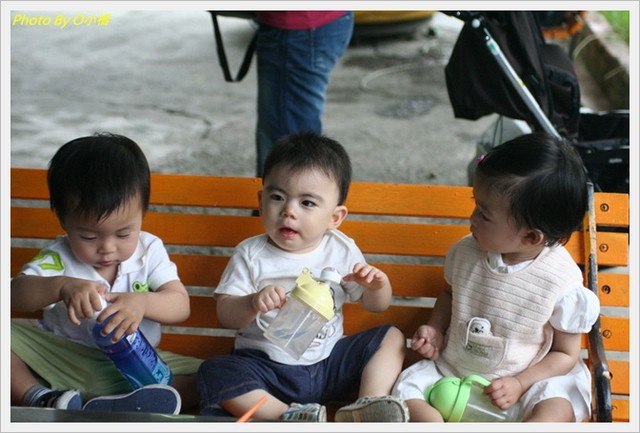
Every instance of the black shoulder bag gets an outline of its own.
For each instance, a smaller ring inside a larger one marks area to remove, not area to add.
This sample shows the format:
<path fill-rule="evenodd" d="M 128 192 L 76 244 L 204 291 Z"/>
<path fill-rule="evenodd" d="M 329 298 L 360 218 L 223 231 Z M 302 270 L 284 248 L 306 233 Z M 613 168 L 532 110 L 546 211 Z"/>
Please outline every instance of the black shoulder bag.
<path fill-rule="evenodd" d="M 248 11 L 208 11 L 211 15 L 213 25 L 219 63 L 223 71 L 225 81 L 230 82 L 239 82 L 244 78 L 249 69 L 256 45 L 256 35 L 254 34 L 247 48 L 241 65 L 235 78 L 231 74 L 226 54 L 218 21 L 216 16 L 224 16 L 254 20 L 256 13 Z"/>

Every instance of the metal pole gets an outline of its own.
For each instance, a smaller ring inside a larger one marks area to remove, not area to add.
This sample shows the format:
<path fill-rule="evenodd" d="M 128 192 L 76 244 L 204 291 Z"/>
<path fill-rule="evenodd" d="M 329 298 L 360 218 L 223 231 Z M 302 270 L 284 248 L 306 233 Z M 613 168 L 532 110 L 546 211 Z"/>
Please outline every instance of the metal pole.
<path fill-rule="evenodd" d="M 553 125 L 549 120 L 525 84 L 512 67 L 500 48 L 486 28 L 482 28 L 484 33 L 486 45 L 492 55 L 513 86 L 537 121 L 540 126 L 549 134 L 559 139 L 561 137 Z M 471 22 L 472 27 L 478 29 L 481 25 L 481 19 L 475 17 Z"/>

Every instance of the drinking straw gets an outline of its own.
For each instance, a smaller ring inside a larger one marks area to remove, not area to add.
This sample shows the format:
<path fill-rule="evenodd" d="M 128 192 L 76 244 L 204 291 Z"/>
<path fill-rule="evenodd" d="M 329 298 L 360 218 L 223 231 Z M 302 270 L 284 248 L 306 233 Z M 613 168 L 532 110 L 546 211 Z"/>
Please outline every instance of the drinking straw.
<path fill-rule="evenodd" d="M 241 422 L 247 422 L 250 418 L 267 400 L 267 396 L 264 396 L 253 406 L 245 413 L 240 417 L 238 418 L 236 422 L 240 423 Z"/>

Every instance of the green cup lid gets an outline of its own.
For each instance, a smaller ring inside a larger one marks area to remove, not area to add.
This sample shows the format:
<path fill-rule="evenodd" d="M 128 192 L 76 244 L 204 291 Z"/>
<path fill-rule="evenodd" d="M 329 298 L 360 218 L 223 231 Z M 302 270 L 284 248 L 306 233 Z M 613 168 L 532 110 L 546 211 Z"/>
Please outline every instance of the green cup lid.
<path fill-rule="evenodd" d="M 425 399 L 434 408 L 439 411 L 445 421 L 452 422 L 459 422 L 463 415 L 469 399 L 472 383 L 479 383 L 483 386 L 487 386 L 491 382 L 480 376 L 474 375 L 470 375 L 462 379 L 455 377 L 443 377 L 425 390 Z"/>

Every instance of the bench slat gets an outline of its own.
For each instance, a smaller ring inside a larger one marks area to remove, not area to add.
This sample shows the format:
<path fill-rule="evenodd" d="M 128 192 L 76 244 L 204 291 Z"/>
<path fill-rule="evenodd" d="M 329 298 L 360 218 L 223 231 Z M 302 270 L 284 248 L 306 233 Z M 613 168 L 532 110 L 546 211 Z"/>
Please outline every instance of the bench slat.
<path fill-rule="evenodd" d="M 349 196 L 346 203 L 350 213 L 359 214 L 406 216 L 441 218 L 456 218 L 467 219 L 473 210 L 474 204 L 472 199 L 471 188 L 459 186 L 426 185 L 408 184 L 392 184 L 369 182 L 353 182 L 350 188 Z M 420 200 L 420 198 L 429 196 L 429 200 Z M 384 196 L 384 200 L 379 199 Z"/>
<path fill-rule="evenodd" d="M 47 208 L 33 208 L 11 207 L 11 237 L 43 239 L 52 239 L 59 235 L 63 234 L 63 231 L 54 215 L 52 211 Z"/>
<path fill-rule="evenodd" d="M 27 263 L 38 253 L 39 249 L 37 248 L 31 248 L 11 247 L 11 277 L 16 276 L 22 268 L 23 264 Z"/>
<path fill-rule="evenodd" d="M 628 352 L 630 345 L 629 328 L 630 325 L 628 317 L 617 317 L 601 316 L 601 332 L 603 339 L 605 350 L 622 351 Z"/>
<path fill-rule="evenodd" d="M 616 274 L 601 272 L 598 275 L 598 295 L 600 300 L 601 306 L 616 307 L 625 307 L 629 306 L 629 274 Z"/>
<path fill-rule="evenodd" d="M 393 292 L 394 296 L 407 297 L 415 297 L 436 298 L 446 285 L 442 270 L 442 266 L 434 265 L 415 264 L 383 263 L 372 261 L 371 264 L 377 267 L 385 272 L 393 284 Z"/>
<path fill-rule="evenodd" d="M 234 342 L 232 337 L 212 335 L 175 334 L 163 332 L 161 341 L 158 347 L 163 350 L 203 359 L 207 359 L 216 355 L 226 354 L 230 353 Z"/>
<path fill-rule="evenodd" d="M 628 395 L 630 392 L 629 369 L 630 369 L 629 361 L 617 360 L 608 360 L 609 371 L 612 373 L 611 388 L 613 394 Z"/>
<path fill-rule="evenodd" d="M 233 247 L 246 238 L 261 233 L 263 229 L 260 219 L 255 217 L 234 215 L 168 214 L 149 212 L 145 217 L 143 224 L 143 229 L 155 234 L 163 239 L 164 243 L 168 245 L 212 246 L 223 247 Z"/>
<path fill-rule="evenodd" d="M 431 309 L 423 307 L 404 306 L 391 305 L 386 311 L 379 313 L 372 313 L 364 310 L 362 306 L 352 303 L 348 303 L 343 306 L 344 314 L 344 326 L 345 334 L 349 335 L 363 329 L 372 328 L 384 324 L 395 324 L 401 329 L 407 338 L 411 338 L 416 329 L 427 321 L 430 315 Z"/>
<path fill-rule="evenodd" d="M 43 169 L 11 168 L 11 197 L 19 199 L 44 200 L 44 199 L 48 200 L 49 196 L 47 181 L 47 171 Z"/>
<path fill-rule="evenodd" d="M 629 422 L 630 417 L 629 412 L 629 400 L 619 399 L 612 399 L 612 418 L 614 422 Z"/>
<path fill-rule="evenodd" d="M 594 198 L 594 202 L 596 214 L 596 220 L 599 226 L 621 227 L 628 228 L 629 226 L 629 198 L 627 194 L 613 193 L 597 193 Z"/>
<path fill-rule="evenodd" d="M 424 224 L 368 221 L 347 221 L 340 228 L 356 241 L 365 254 L 394 254 L 398 255 L 444 257 L 451 244 L 470 232 L 467 225 Z M 166 245 L 183 245 L 213 247 L 233 247 L 245 238 L 261 233 L 263 229 L 260 219 L 250 216 L 167 213 L 147 212 L 142 228 L 161 237 Z M 63 233 L 52 211 L 45 208 L 29 208 L 11 207 L 11 227 L 12 237 L 26 238 L 49 239 Z M 599 243 L 602 247 L 598 253 L 598 262 L 606 266 L 623 266 L 628 262 L 627 249 L 628 235 L 624 233 L 599 233 Z M 578 263 L 584 263 L 581 253 L 583 241 L 577 232 L 565 246 Z M 212 230 L 216 227 L 224 228 L 221 230 Z"/>
<path fill-rule="evenodd" d="M 597 259 L 599 266 L 626 266 L 628 263 L 628 255 L 629 237 L 627 233 L 605 232 L 598 232 L 597 239 L 598 257 Z"/>
<path fill-rule="evenodd" d="M 195 206 L 244 209 L 255 209 L 257 205 L 257 191 L 261 189 L 261 179 L 242 177 L 212 177 L 203 175 L 159 174 L 152 174 L 151 183 L 151 203 L 161 205 L 186 206 Z"/>
<path fill-rule="evenodd" d="M 212 288 L 218 285 L 220 277 L 229 260 L 229 256 L 199 255 L 170 254 L 170 258 L 176 265 L 181 280 L 185 286 L 193 286 L 210 287 Z"/>
<path fill-rule="evenodd" d="M 436 224 L 431 225 L 419 224 L 409 224 L 367 221 L 347 221 L 341 225 L 340 229 L 355 241 L 365 254 L 388 254 L 414 256 L 444 257 L 451 244 L 469 232 L 469 228 L 465 226 L 459 226 Z"/>
<path fill-rule="evenodd" d="M 468 218 L 473 208 L 471 188 L 462 186 L 393 184 L 370 182 L 353 182 L 347 203 L 351 213 L 380 215 L 425 216 L 448 218 Z M 152 173 L 152 190 L 151 203 L 163 205 L 179 205 L 249 209 L 254 209 L 257 201 L 257 191 L 262 188 L 260 180 L 255 178 Z M 46 169 L 11 168 L 11 196 L 15 198 L 48 200 L 48 191 L 46 181 Z M 595 200 L 598 225 L 616 227 L 629 227 L 629 207 L 627 194 L 610 193 L 596 193 Z M 421 196 L 429 196 L 430 200 L 416 200 Z M 381 196 L 385 197 L 384 201 L 378 200 Z"/>

